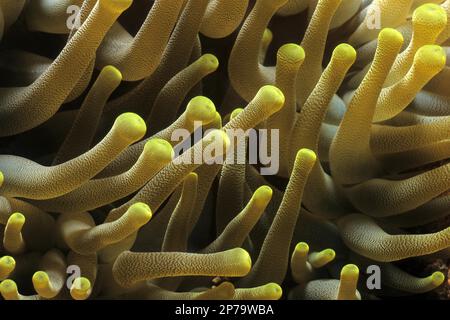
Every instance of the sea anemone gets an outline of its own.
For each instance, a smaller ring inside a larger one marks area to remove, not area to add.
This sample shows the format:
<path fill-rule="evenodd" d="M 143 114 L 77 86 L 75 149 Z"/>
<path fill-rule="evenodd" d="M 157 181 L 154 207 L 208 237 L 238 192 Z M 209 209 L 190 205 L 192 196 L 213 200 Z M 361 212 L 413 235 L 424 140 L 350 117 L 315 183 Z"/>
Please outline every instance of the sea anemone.
<path fill-rule="evenodd" d="M 449 88 L 450 0 L 165 0 L 143 1 L 121 0 L 8 0 L 0 1 L 0 67 L 2 74 L 0 92 L 0 294 L 6 300 L 77 299 L 303 299 L 336 300 L 385 299 L 407 295 L 450 299 L 447 276 L 450 260 L 450 93 Z M 265 156 L 253 147 L 255 143 L 269 151 Z"/>

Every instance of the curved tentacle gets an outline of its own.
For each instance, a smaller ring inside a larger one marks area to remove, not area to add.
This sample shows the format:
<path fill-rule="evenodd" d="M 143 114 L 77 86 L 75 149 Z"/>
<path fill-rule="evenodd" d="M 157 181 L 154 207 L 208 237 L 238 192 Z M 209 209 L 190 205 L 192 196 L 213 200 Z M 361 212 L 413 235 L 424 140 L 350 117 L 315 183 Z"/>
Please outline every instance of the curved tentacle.
<path fill-rule="evenodd" d="M 228 73 L 231 84 L 238 94 L 246 101 L 250 101 L 262 86 L 275 83 L 275 69 L 272 67 L 266 67 L 259 63 L 260 50 L 265 31 L 268 25 L 270 20 L 276 12 L 287 0 L 263 0 L 256 2 L 252 10 L 246 19 L 239 33 L 229 57 L 228 68 Z"/>
<path fill-rule="evenodd" d="M 40 262 L 39 271 L 35 272 L 32 278 L 33 286 L 39 296 L 47 299 L 51 299 L 59 295 L 65 284 L 67 267 L 66 260 L 62 252 L 56 249 L 53 249 L 45 253 Z"/>
<path fill-rule="evenodd" d="M 214 0 L 209 2 L 208 6 L 205 13 L 200 30 L 201 33 L 210 38 L 224 38 L 233 33 L 239 26 L 244 18 L 248 5 L 248 0 Z"/>
<path fill-rule="evenodd" d="M 267 186 L 262 186 L 256 190 L 245 208 L 231 221 L 227 225 L 219 236 L 206 248 L 201 252 L 208 253 L 226 250 L 236 247 L 242 246 L 242 245 L 252 229 L 258 221 L 268 204 L 272 196 L 272 189 Z"/>
<path fill-rule="evenodd" d="M 185 0 L 156 0 L 140 29 L 134 38 L 119 24 L 114 25 L 99 48 L 96 61 L 97 66 L 102 67 L 109 65 L 114 65 L 122 72 L 124 80 L 129 81 L 136 81 L 141 80 L 151 75 L 158 66 L 162 58 L 164 51 L 182 8 Z"/>
<path fill-rule="evenodd" d="M 34 201 L 33 203 L 40 208 L 48 211 L 64 213 L 71 212 L 82 212 L 94 209 L 121 199 L 136 191 L 145 184 L 166 165 L 171 161 L 174 156 L 174 152 L 172 147 L 167 141 L 160 139 L 151 139 L 145 145 L 141 155 L 132 168 L 128 171 L 119 175 L 106 178 L 90 180 L 76 189 L 59 197 L 54 198 L 42 201 Z"/>
<path fill-rule="evenodd" d="M 149 133 L 154 133 L 170 125 L 174 120 L 181 104 L 184 98 L 194 86 L 200 82 L 204 77 L 218 69 L 219 62 L 215 56 L 211 54 L 205 54 L 187 67 L 182 70 L 177 74 L 162 88 L 155 101 L 147 121 L 147 123 L 152 125 Z"/>
<path fill-rule="evenodd" d="M 413 65 L 406 75 L 398 82 L 390 87 L 382 90 L 373 117 L 373 122 L 379 122 L 387 120 L 397 115 L 407 107 L 413 100 L 416 94 L 436 75 L 445 67 L 446 57 L 444 50 L 440 46 L 432 45 L 425 45 L 420 48 L 415 55 Z"/>
<path fill-rule="evenodd" d="M 350 249 L 363 256 L 376 261 L 387 262 L 396 261 L 411 257 L 421 256 L 437 252 L 450 246 L 450 227 L 439 232 L 429 234 L 417 235 L 392 235 L 388 234 L 376 224 L 372 218 L 358 214 L 352 214 L 342 218 L 338 222 L 338 226 L 343 240 Z"/>
<path fill-rule="evenodd" d="M 328 32 L 331 21 L 342 0 L 320 0 L 315 10 L 301 43 L 302 48 L 305 50 L 306 56 L 305 60 L 298 72 L 298 77 L 303 80 L 297 82 L 297 102 L 299 106 L 302 106 L 313 90 L 322 73 L 322 65 Z"/>
<path fill-rule="evenodd" d="M 121 13 L 131 5 L 132 0 L 100 0 L 96 5 L 86 21 L 71 39 L 51 66 L 30 86 L 19 88 L 4 88 L 0 89 L 1 94 L 0 107 L 0 136 L 10 136 L 33 128 L 41 124 L 54 115 L 83 74 L 85 69 L 94 57 L 95 52 L 106 33 Z"/>
<path fill-rule="evenodd" d="M 60 147 L 53 161 L 53 166 L 72 159 L 87 151 L 90 147 L 96 131 L 104 105 L 113 92 L 119 85 L 122 79 L 121 72 L 112 66 L 106 66 L 100 73 L 97 79 L 90 90 L 79 110 L 70 130 L 63 143 Z"/>
<path fill-rule="evenodd" d="M 75 189 L 102 170 L 108 164 L 124 149 L 144 136 L 146 129 L 145 123 L 141 117 L 131 113 L 125 113 L 117 118 L 112 128 L 105 138 L 94 147 L 78 157 L 59 165 L 48 167 L 42 166 L 28 159 L 16 156 L 8 155 L 4 155 L 0 156 L 0 169 L 5 177 L 5 182 L 2 187 L 2 195 L 13 197 L 25 197 L 29 199 L 47 199 L 59 196 Z"/>
<path fill-rule="evenodd" d="M 383 83 L 393 63 L 403 41 L 401 34 L 397 31 L 392 29 L 385 29 L 380 33 L 376 56 L 372 65 L 368 73 L 354 95 L 350 103 L 333 142 L 330 149 L 330 159 L 331 171 L 334 179 L 341 184 L 349 184 L 361 182 L 380 173 L 381 168 L 374 158 L 370 150 L 370 132 L 372 120 L 379 94 L 381 93 Z"/>
<path fill-rule="evenodd" d="M 80 254 L 91 254 L 96 252 L 109 245 L 119 242 L 128 237 L 149 221 L 152 217 L 152 213 L 149 207 L 142 203 L 136 203 L 128 209 L 124 215 L 115 221 L 109 222 L 96 226 L 94 220 L 89 214 L 79 213 L 61 215 L 58 220 L 59 231 L 62 242 L 72 250 Z"/>
<path fill-rule="evenodd" d="M 345 189 L 346 194 L 354 207 L 366 214 L 376 217 L 384 217 L 399 214 L 413 209 L 441 195 L 450 189 L 450 163 L 403 180 L 372 179 L 362 183 Z"/>

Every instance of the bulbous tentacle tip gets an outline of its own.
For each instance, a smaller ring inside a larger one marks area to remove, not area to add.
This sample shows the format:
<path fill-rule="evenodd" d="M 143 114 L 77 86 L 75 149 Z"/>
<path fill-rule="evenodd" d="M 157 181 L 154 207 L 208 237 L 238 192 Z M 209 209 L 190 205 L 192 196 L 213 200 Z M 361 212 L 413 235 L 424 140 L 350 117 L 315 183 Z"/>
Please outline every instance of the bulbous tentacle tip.
<path fill-rule="evenodd" d="M 341 269 L 339 287 L 338 289 L 337 300 L 361 300 L 360 294 L 357 290 L 357 285 L 359 277 L 359 269 L 356 265 L 352 264 L 347 264 Z"/>
<path fill-rule="evenodd" d="M 413 21 L 413 24 L 423 26 L 428 28 L 438 26 L 444 28 L 447 23 L 447 15 L 445 9 L 440 6 L 440 5 L 432 3 L 427 3 L 420 6 L 414 10 L 412 21 Z"/>
<path fill-rule="evenodd" d="M 273 194 L 273 190 L 269 186 L 265 186 L 265 185 L 260 187 L 255 191 L 254 196 L 255 205 L 260 208 L 263 208 L 267 206 L 271 199 Z"/>
<path fill-rule="evenodd" d="M 341 281 L 344 280 L 354 280 L 356 277 L 356 280 L 359 276 L 359 269 L 356 265 L 352 264 L 347 264 L 341 269 L 340 278 L 341 276 Z"/>
<path fill-rule="evenodd" d="M 152 212 L 150 208 L 147 204 L 140 202 L 133 204 L 128 210 L 129 214 L 132 219 L 132 220 L 137 226 L 141 226 L 146 224 L 152 217 Z"/>
<path fill-rule="evenodd" d="M 237 117 L 240 113 L 244 111 L 244 109 L 242 108 L 237 108 L 233 110 L 230 116 L 230 120 L 231 120 Z"/>
<path fill-rule="evenodd" d="M 400 32 L 395 29 L 391 28 L 383 28 L 380 32 L 378 36 L 378 40 L 379 46 L 390 46 L 401 47 L 404 41 L 404 37 L 403 36 Z"/>
<path fill-rule="evenodd" d="M 123 77 L 121 72 L 115 67 L 111 65 L 107 65 L 102 69 L 100 73 L 100 77 L 103 76 L 116 81 L 120 83 L 121 80 L 122 82 Z"/>
<path fill-rule="evenodd" d="M 338 61 L 342 61 L 349 64 L 353 64 L 355 61 L 357 57 L 357 53 L 353 46 L 350 45 L 346 43 L 341 43 L 343 44 L 340 44 L 334 49 L 332 58 L 338 60 Z"/>
<path fill-rule="evenodd" d="M 265 85 L 267 86 L 264 86 L 258 91 L 257 96 L 259 96 L 262 102 L 270 105 L 277 111 L 282 108 L 285 102 L 285 97 L 282 91 L 278 88 L 274 86 L 270 85 Z"/>
<path fill-rule="evenodd" d="M 87 278 L 83 277 L 80 277 L 75 279 L 70 289 L 70 293 L 71 297 L 75 300 L 86 300 L 89 296 L 91 294 L 92 288 L 91 283 Z"/>
<path fill-rule="evenodd" d="M 121 136 L 128 140 L 135 141 L 139 140 L 145 135 L 147 128 L 144 120 L 138 115 L 134 113 L 123 113 L 117 117 L 115 122 L 113 128 L 117 130 Z"/>
<path fill-rule="evenodd" d="M 4 175 L 0 170 L 0 188 L 3 184 L 4 182 Z"/>
<path fill-rule="evenodd" d="M 320 253 L 330 261 L 332 261 L 336 256 L 336 252 L 332 249 L 326 249 L 324 250 Z"/>
<path fill-rule="evenodd" d="M 283 293 L 283 291 L 280 285 L 276 283 L 269 283 L 265 285 L 264 286 L 264 292 L 263 296 L 268 300 L 278 300 L 282 297 Z"/>
<path fill-rule="evenodd" d="M 300 46 L 291 42 L 280 47 L 278 51 L 278 59 L 287 61 L 288 62 L 292 64 L 298 64 L 304 61 L 305 57 L 305 53 L 304 49 Z"/>
<path fill-rule="evenodd" d="M 207 53 L 207 54 L 202 55 L 199 59 L 199 61 L 206 73 L 207 72 L 212 72 L 216 70 L 219 66 L 219 61 L 217 57 L 215 55 Z"/>
<path fill-rule="evenodd" d="M 315 268 L 320 268 L 326 265 L 335 259 L 336 254 L 334 250 L 329 248 L 319 252 L 315 252 L 311 253 L 308 259 L 311 265 Z"/>
<path fill-rule="evenodd" d="M 222 146 L 223 148 L 223 153 L 225 153 L 229 148 L 231 144 L 230 138 L 229 137 L 226 132 L 223 131 L 218 129 L 215 129 L 208 133 L 208 135 L 204 138 L 205 142 L 210 143 L 217 143 L 217 144 Z"/>
<path fill-rule="evenodd" d="M 0 283 L 0 293 L 5 300 L 11 300 L 15 299 L 18 295 L 18 288 L 16 282 L 10 279 L 6 279 Z"/>
<path fill-rule="evenodd" d="M 144 146 L 144 153 L 148 154 L 151 158 L 158 162 L 164 163 L 168 163 L 173 159 L 175 154 L 172 145 L 164 139 L 155 138 L 155 139 L 148 140 Z"/>
<path fill-rule="evenodd" d="M 214 119 L 212 123 L 221 124 L 217 127 L 221 128 L 222 126 L 222 120 L 223 120 L 221 115 L 220 113 L 216 111 L 215 114 L 215 115 Z"/>
<path fill-rule="evenodd" d="M 33 274 L 32 279 L 33 286 L 35 290 L 39 296 L 47 299 L 51 299 L 53 298 L 58 294 L 59 290 L 55 290 L 54 286 L 52 285 L 50 277 L 48 273 L 43 271 L 38 271 Z"/>
<path fill-rule="evenodd" d="M 222 283 L 216 287 L 219 287 L 223 289 L 223 295 L 224 297 L 228 297 L 233 296 L 235 291 L 235 287 L 233 283 L 225 281 L 226 282 L 222 282 Z"/>
<path fill-rule="evenodd" d="M 134 0 L 99 0 L 99 5 L 112 12 L 116 13 L 120 13 L 126 10 L 132 5 L 133 1 Z"/>
<path fill-rule="evenodd" d="M 216 108 L 213 102 L 209 98 L 202 96 L 198 96 L 191 99 L 187 106 L 187 116 L 188 120 L 193 122 L 196 121 L 200 121 L 204 124 L 210 123 L 215 119 L 216 115 Z"/>
<path fill-rule="evenodd" d="M 221 129 L 223 126 L 223 122 L 222 117 L 220 113 L 216 111 L 215 114 L 214 119 L 210 122 L 204 126 L 205 131 L 206 130 L 211 129 Z"/>
<path fill-rule="evenodd" d="M 49 287 L 50 283 L 50 279 L 47 273 L 43 271 L 38 271 L 34 273 L 32 277 L 32 282 L 35 289 L 38 294 L 43 289 L 45 289 Z"/>
<path fill-rule="evenodd" d="M 26 219 L 24 215 L 20 213 L 16 212 L 16 213 L 11 214 L 9 218 L 8 217 L 7 225 L 11 227 L 13 227 L 17 229 L 21 229 L 25 223 Z"/>
<path fill-rule="evenodd" d="M 234 249 L 230 249 L 234 252 L 232 252 L 236 257 L 237 261 L 239 261 L 240 267 L 239 265 L 240 273 L 243 274 L 248 274 L 250 271 L 252 267 L 252 260 L 250 254 L 244 249 L 240 248 L 236 248 Z"/>
<path fill-rule="evenodd" d="M 434 272 L 431 276 L 430 274 L 431 281 L 433 285 L 433 286 L 438 287 L 444 283 L 445 279 L 445 275 L 441 272 L 437 271 L 438 272 Z"/>
<path fill-rule="evenodd" d="M 273 38 L 273 33 L 270 29 L 266 28 L 264 31 L 262 40 L 262 44 L 263 46 L 267 46 L 272 42 Z"/>
<path fill-rule="evenodd" d="M 414 58 L 414 63 L 416 67 L 425 72 L 438 72 L 444 68 L 446 64 L 446 53 L 444 49 L 440 46 L 436 45 L 425 45 L 418 50 Z"/>
<path fill-rule="evenodd" d="M 317 158 L 317 156 L 315 152 L 309 149 L 308 149 L 305 148 L 298 151 L 296 157 L 296 161 L 304 161 L 312 165 L 316 162 Z"/>
<path fill-rule="evenodd" d="M 198 174 L 196 172 L 192 172 L 188 174 L 184 180 L 185 181 L 195 182 L 198 181 Z"/>
<path fill-rule="evenodd" d="M 14 258 L 10 256 L 4 256 L 0 258 L 0 280 L 2 280 L 6 278 L 14 271 L 16 264 L 16 262 Z"/>
<path fill-rule="evenodd" d="M 294 252 L 301 255 L 302 256 L 306 256 L 308 253 L 310 249 L 308 244 L 304 242 L 299 242 L 296 246 L 294 250 Z"/>

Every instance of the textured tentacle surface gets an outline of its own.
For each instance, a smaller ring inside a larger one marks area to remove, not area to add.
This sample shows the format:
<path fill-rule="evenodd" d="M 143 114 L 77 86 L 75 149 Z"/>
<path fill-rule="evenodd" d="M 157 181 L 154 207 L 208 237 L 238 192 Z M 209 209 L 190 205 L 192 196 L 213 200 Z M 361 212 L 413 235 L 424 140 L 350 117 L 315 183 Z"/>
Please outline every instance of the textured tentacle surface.
<path fill-rule="evenodd" d="M 2 88 L 1 93 L 0 108 L 2 128 L 0 132 L 1 137 L 19 133 L 37 126 L 41 124 L 55 114 L 60 106 L 82 75 L 84 71 L 94 57 L 95 51 L 108 30 L 120 14 L 130 6 L 131 0 L 104 0 L 98 2 L 86 21 L 69 42 L 61 54 L 44 73 L 30 87 L 16 88 Z"/>
<path fill-rule="evenodd" d="M 359 214 L 355 214 L 344 217 L 338 223 L 344 241 L 352 250 L 361 255 L 369 258 L 373 260 L 386 262 L 398 260 L 414 256 L 424 255 L 433 253 L 449 247 L 450 237 L 450 228 L 432 234 L 416 235 L 390 235 L 380 228 L 373 219 Z"/>

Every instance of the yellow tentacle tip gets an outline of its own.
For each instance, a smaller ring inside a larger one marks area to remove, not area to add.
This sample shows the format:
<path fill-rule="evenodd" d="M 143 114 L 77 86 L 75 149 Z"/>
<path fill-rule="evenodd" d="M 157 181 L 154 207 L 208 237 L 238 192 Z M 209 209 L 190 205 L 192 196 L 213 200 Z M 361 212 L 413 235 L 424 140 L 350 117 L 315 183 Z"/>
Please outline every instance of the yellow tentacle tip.
<path fill-rule="evenodd" d="M 310 255 L 309 260 L 309 261 L 314 268 L 320 268 L 333 261 L 336 255 L 335 251 L 332 249 L 326 249 L 320 252 L 315 252 Z"/>
<path fill-rule="evenodd" d="M 220 129 L 223 127 L 222 124 L 222 117 L 219 112 L 216 111 L 215 114 L 214 118 L 211 122 L 204 126 L 205 131 L 211 129 Z"/>
<path fill-rule="evenodd" d="M 13 280 L 8 279 L 3 281 L 0 284 L 0 293 L 5 300 L 17 300 L 19 297 L 17 285 Z"/>
<path fill-rule="evenodd" d="M 4 175 L 0 170 L 0 186 L 2 186 L 4 182 Z"/>
<path fill-rule="evenodd" d="M 296 44 L 292 43 L 289 43 L 284 45 L 279 49 L 278 54 L 278 59 L 285 60 L 290 63 L 293 64 L 298 64 L 304 61 L 305 57 L 305 53 L 304 49 L 300 46 Z"/>
<path fill-rule="evenodd" d="M 304 242 L 299 242 L 296 246 L 294 250 L 295 254 L 300 254 L 302 256 L 306 256 L 308 253 L 310 249 L 308 244 Z"/>
<path fill-rule="evenodd" d="M 140 202 L 139 202 L 130 206 L 128 210 L 129 215 L 132 217 L 132 221 L 133 221 L 137 224 L 135 225 L 141 226 L 147 223 L 152 217 L 152 212 L 150 208 L 147 204 Z"/>
<path fill-rule="evenodd" d="M 445 50 L 441 47 L 437 45 L 425 45 L 420 48 L 417 52 L 414 59 L 414 63 L 417 67 L 421 68 L 426 72 L 438 72 L 444 68 L 446 64 L 446 54 Z"/>
<path fill-rule="evenodd" d="M 273 189 L 268 186 L 265 185 L 260 187 L 254 192 L 254 199 L 256 206 L 261 208 L 265 208 L 270 201 L 272 197 L 273 193 Z"/>
<path fill-rule="evenodd" d="M 9 218 L 8 217 L 7 226 L 9 227 L 13 227 L 20 230 L 23 226 L 25 223 L 26 219 L 24 215 L 20 213 L 16 212 L 16 213 L 11 214 Z"/>
<path fill-rule="evenodd" d="M 70 293 L 71 297 L 75 300 L 86 300 L 89 296 L 91 294 L 92 288 L 91 283 L 87 278 L 83 277 L 80 277 L 75 279 L 70 289 Z"/>
<path fill-rule="evenodd" d="M 385 28 L 380 31 L 378 38 L 379 44 L 380 45 L 385 45 L 387 46 L 392 45 L 396 47 L 400 47 L 403 43 L 404 39 L 402 34 L 398 31 L 394 29 L 390 28 Z"/>
<path fill-rule="evenodd" d="M 264 290 L 263 299 L 268 300 L 278 300 L 282 297 L 283 291 L 281 287 L 281 286 L 276 283 L 269 283 L 265 285 L 264 286 Z"/>
<path fill-rule="evenodd" d="M 432 3 L 427 3 L 420 6 L 414 11 L 412 19 L 414 26 L 419 26 L 427 28 L 439 28 L 443 29 L 447 23 L 447 15 L 445 10 L 439 5 Z"/>
<path fill-rule="evenodd" d="M 271 30 L 267 28 L 264 31 L 262 41 L 263 46 L 267 46 L 272 42 L 273 38 L 273 34 Z"/>
<path fill-rule="evenodd" d="M 330 261 L 332 261 L 336 256 L 336 254 L 334 250 L 332 249 L 326 249 L 324 250 L 320 253 Z"/>
<path fill-rule="evenodd" d="M 114 125 L 123 137 L 130 140 L 135 141 L 139 140 L 145 135 L 147 128 L 144 120 L 138 115 L 134 113 L 128 112 L 130 113 L 124 113 L 118 116 L 115 121 Z"/>
<path fill-rule="evenodd" d="M 230 138 L 229 137 L 227 133 L 219 129 L 213 129 L 213 130 L 209 132 L 205 138 L 205 142 L 213 144 L 216 144 L 223 147 L 223 153 L 224 155 L 229 148 L 231 144 Z M 219 154 L 215 155 L 219 157 Z"/>
<path fill-rule="evenodd" d="M 245 250 L 241 248 L 234 248 L 236 249 L 231 249 L 232 253 L 233 254 L 234 254 L 239 262 L 240 268 L 239 268 L 241 272 L 239 273 L 245 275 L 249 273 L 251 269 L 252 265 L 252 261 L 249 253 Z"/>
<path fill-rule="evenodd" d="M 184 181 L 186 183 L 197 183 L 198 181 L 198 174 L 194 172 L 189 173 L 185 178 Z"/>
<path fill-rule="evenodd" d="M 245 110 L 242 108 L 237 108 L 233 110 L 230 116 L 230 118 L 231 120 L 235 118 Z"/>
<path fill-rule="evenodd" d="M 43 271 L 39 271 L 35 272 L 32 278 L 32 282 L 35 289 L 38 292 L 38 294 L 41 289 L 46 289 L 49 287 L 50 279 L 47 273 Z"/>
<path fill-rule="evenodd" d="M 130 7 L 133 2 L 133 0 L 99 0 L 99 5 L 111 11 L 116 13 L 120 13 L 126 10 Z"/>
<path fill-rule="evenodd" d="M 118 82 L 120 82 L 121 81 L 123 77 L 121 72 L 115 67 L 110 65 L 106 66 L 101 70 L 100 76 L 104 76 L 110 79 L 112 79 Z"/>
<path fill-rule="evenodd" d="M 343 44 L 339 44 L 334 50 L 333 53 L 332 58 L 338 60 L 338 61 L 342 61 L 349 64 L 353 64 L 355 62 L 357 55 L 357 53 L 353 46 L 350 45 L 345 43 L 341 43 Z"/>
<path fill-rule="evenodd" d="M 169 163 L 174 157 L 174 152 L 173 148 L 171 144 L 165 140 L 157 138 L 147 141 L 144 147 L 144 152 L 150 156 L 153 159 L 158 162 L 163 163 Z"/>
<path fill-rule="evenodd" d="M 6 278 L 14 271 L 16 264 L 16 262 L 14 258 L 10 256 L 4 256 L 0 258 L 0 280 L 2 280 Z"/>
<path fill-rule="evenodd" d="M 359 277 L 359 269 L 356 265 L 352 264 L 347 264 L 342 268 L 340 276 L 341 276 L 341 280 L 352 280 Z"/>
<path fill-rule="evenodd" d="M 285 102 L 285 97 L 282 91 L 276 87 L 271 85 L 266 85 L 261 88 L 257 94 L 262 101 L 264 103 L 271 106 L 275 111 L 277 111 L 282 108 Z"/>
<path fill-rule="evenodd" d="M 443 284 L 443 283 L 445 280 L 445 276 L 442 272 L 436 271 L 438 272 L 435 272 L 431 275 L 430 276 L 432 284 L 436 287 L 438 287 Z"/>
<path fill-rule="evenodd" d="M 210 125 L 214 125 L 217 128 L 222 128 L 222 117 L 219 112 L 216 111 L 214 119 L 210 124 Z"/>
<path fill-rule="evenodd" d="M 216 70 L 219 66 L 219 61 L 215 55 L 211 54 L 203 54 L 199 59 L 199 64 L 200 62 L 203 68 L 206 72 L 212 72 Z"/>
<path fill-rule="evenodd" d="M 202 96 L 198 96 L 191 99 L 187 106 L 187 113 L 186 113 L 188 120 L 192 122 L 197 121 L 201 121 L 204 125 L 211 123 L 215 119 L 216 115 L 216 108 L 213 102 L 209 98 Z"/>
<path fill-rule="evenodd" d="M 317 159 L 317 156 L 315 152 L 309 149 L 304 148 L 304 149 L 299 150 L 297 153 L 296 159 L 299 161 L 306 161 L 309 163 L 315 163 Z"/>

